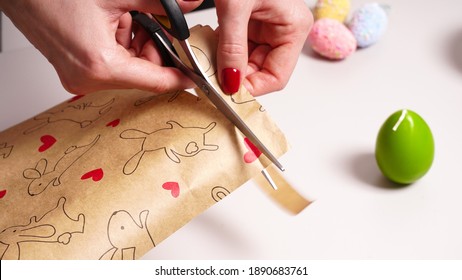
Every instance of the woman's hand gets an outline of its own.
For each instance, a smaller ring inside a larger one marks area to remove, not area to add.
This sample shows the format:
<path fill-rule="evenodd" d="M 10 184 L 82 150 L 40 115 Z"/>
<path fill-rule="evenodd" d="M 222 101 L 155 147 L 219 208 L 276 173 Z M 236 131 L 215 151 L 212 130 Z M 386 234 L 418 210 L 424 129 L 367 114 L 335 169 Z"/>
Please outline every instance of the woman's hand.
<path fill-rule="evenodd" d="M 144 31 L 140 28 L 134 28 L 129 11 L 134 10 L 150 13 L 161 14 L 163 10 L 159 1 L 149 0 L 16 0 L 0 0 L 0 7 L 4 12 L 37 49 L 44 55 L 55 68 L 64 87 L 70 92 L 76 94 L 84 94 L 103 89 L 126 88 L 137 88 L 157 92 L 161 92 L 192 87 L 192 82 L 177 69 L 161 66 L 161 60 L 153 43 Z M 201 4 L 202 0 L 178 1 L 184 12 L 190 11 Z M 132 30 L 136 33 L 132 39 Z"/>
<path fill-rule="evenodd" d="M 163 10 L 158 0 L 81 0 L 77 1 L 61 0 L 0 0 L 0 7 L 31 42 L 50 62 L 56 70 L 64 87 L 70 92 L 77 94 L 84 94 L 103 89 L 124 88 L 135 88 L 158 92 L 162 92 L 193 87 L 192 82 L 176 68 L 162 67 L 160 57 L 153 43 L 144 31 L 133 24 L 129 11 L 134 10 L 147 13 L 162 14 Z M 312 23 L 312 15 L 303 0 L 282 1 L 278 0 L 215 0 L 219 24 L 218 68 L 221 85 L 225 92 L 232 93 L 237 91 L 241 83 L 255 96 L 282 89 L 289 80 Z M 201 4 L 202 0 L 177 0 L 184 12 L 190 11 Z"/>
<path fill-rule="evenodd" d="M 312 14 L 303 0 L 292 0 L 288 1 L 274 0 L 215 0 L 219 25 L 219 40 L 217 58 L 218 68 L 222 89 L 227 93 L 231 94 L 238 90 L 241 83 L 255 96 L 282 89 L 287 83 L 292 73 L 313 22 Z"/>

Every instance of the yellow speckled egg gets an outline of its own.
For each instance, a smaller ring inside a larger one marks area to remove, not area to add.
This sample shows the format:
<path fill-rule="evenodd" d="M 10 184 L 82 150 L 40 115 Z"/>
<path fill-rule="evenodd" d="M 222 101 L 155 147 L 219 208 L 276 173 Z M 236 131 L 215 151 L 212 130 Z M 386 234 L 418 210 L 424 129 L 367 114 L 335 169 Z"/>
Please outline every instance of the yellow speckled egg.
<path fill-rule="evenodd" d="M 313 12 L 315 19 L 328 18 L 335 19 L 341 22 L 344 22 L 350 10 L 350 0 L 318 0 L 314 9 Z"/>

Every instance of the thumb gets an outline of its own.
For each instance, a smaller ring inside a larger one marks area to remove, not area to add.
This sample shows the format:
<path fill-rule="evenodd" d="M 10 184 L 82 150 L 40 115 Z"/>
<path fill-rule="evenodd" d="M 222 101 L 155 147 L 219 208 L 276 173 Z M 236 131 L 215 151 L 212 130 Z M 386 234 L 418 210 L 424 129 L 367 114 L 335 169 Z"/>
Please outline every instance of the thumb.
<path fill-rule="evenodd" d="M 242 79 L 245 74 L 248 58 L 248 47 L 247 43 L 248 33 L 248 24 L 251 13 L 251 7 L 247 1 L 215 1 L 219 27 L 219 33 L 217 55 L 217 59 L 218 77 L 223 91 L 227 94 L 233 94 L 239 90 Z"/>
<path fill-rule="evenodd" d="M 135 57 L 131 57 L 127 60 L 115 63 L 116 66 L 112 67 L 110 84 L 109 86 L 113 88 L 135 88 L 149 91 L 157 93 L 163 93 L 188 88 L 192 88 L 194 85 L 191 80 L 184 75 L 179 69 L 168 67 L 163 67 L 150 62 L 150 61 Z"/>

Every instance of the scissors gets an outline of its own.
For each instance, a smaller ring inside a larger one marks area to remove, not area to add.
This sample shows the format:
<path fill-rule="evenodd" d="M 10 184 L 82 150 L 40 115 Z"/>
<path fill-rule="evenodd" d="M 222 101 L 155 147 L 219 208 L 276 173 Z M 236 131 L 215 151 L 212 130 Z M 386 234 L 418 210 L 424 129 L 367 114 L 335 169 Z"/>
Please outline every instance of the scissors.
<path fill-rule="evenodd" d="M 131 13 L 133 20 L 139 24 L 146 31 L 157 46 L 164 61 L 163 62 L 165 66 L 177 67 L 197 85 L 217 108 L 221 112 L 272 162 L 283 172 L 284 168 L 278 160 L 260 140 L 232 108 L 226 102 L 204 72 L 188 41 L 190 35 L 189 28 L 183 13 L 180 8 L 176 0 L 160 0 L 161 3 L 167 15 L 165 16 L 152 15 L 155 21 L 148 15 L 134 11 Z M 174 47 L 162 29 L 163 28 L 173 37 L 177 39 L 182 49 L 186 55 L 192 67 L 187 66 L 179 57 Z M 263 173 L 273 187 L 275 186 L 267 173 L 263 169 Z"/>

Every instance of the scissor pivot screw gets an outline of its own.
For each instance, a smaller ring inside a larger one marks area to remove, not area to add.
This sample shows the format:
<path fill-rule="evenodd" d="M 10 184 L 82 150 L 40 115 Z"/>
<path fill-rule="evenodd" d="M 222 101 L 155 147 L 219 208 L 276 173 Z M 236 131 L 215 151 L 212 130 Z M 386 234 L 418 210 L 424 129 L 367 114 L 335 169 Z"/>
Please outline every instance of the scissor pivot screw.
<path fill-rule="evenodd" d="M 202 85 L 202 89 L 205 94 L 209 94 L 210 93 L 208 87 L 206 85 Z"/>

